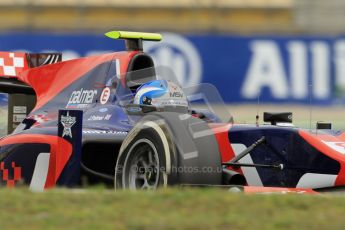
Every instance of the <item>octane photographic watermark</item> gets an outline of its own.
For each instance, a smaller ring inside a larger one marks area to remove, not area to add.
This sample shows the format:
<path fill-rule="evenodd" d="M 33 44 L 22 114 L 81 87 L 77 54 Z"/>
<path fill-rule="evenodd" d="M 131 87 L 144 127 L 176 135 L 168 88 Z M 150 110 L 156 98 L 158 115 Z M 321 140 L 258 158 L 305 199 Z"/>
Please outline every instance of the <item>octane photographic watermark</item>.
<path fill-rule="evenodd" d="M 177 167 L 173 166 L 171 169 L 171 173 L 187 173 L 194 174 L 192 173 L 199 174 L 205 174 L 222 173 L 223 168 L 221 167 L 216 167 L 206 166 L 202 167 L 192 166 L 181 166 Z M 165 172 L 167 168 L 163 167 L 147 167 L 134 165 L 130 167 L 130 171 L 135 172 L 139 174 L 150 173 Z M 115 172 L 120 174 L 123 173 L 123 166 L 121 165 L 120 167 L 120 164 L 117 168 L 117 172 Z"/>

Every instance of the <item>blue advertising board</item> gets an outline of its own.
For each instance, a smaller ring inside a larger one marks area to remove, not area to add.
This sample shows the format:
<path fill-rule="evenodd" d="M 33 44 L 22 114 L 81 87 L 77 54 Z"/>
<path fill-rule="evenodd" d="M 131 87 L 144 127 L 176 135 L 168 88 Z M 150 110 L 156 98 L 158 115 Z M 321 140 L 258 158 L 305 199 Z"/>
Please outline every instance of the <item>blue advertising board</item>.
<path fill-rule="evenodd" d="M 157 65 L 167 65 L 172 67 L 179 80 L 184 86 L 207 82 L 215 85 L 226 102 L 233 103 L 254 102 L 260 97 L 261 102 L 276 103 L 309 103 L 311 99 L 314 104 L 325 104 L 344 103 L 345 99 L 345 37 L 299 36 L 248 36 L 226 35 L 181 35 L 170 33 L 163 33 L 163 42 L 145 42 L 144 49 L 152 55 Z M 63 52 L 64 60 L 68 59 L 124 49 L 123 42 L 109 39 L 101 35 L 83 34 L 32 34 L 2 33 L 0 37 L 0 50 L 7 51 L 23 50 L 32 52 L 53 51 Z"/>
<path fill-rule="evenodd" d="M 7 94 L 0 93 L 0 108 L 2 106 L 6 106 L 8 102 Z"/>

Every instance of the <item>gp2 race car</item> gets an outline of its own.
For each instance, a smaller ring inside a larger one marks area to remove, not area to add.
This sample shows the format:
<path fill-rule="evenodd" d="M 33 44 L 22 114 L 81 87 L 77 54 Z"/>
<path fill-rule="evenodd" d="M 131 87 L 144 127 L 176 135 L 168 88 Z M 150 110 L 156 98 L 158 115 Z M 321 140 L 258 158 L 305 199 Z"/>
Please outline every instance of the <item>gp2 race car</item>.
<path fill-rule="evenodd" d="M 235 124 L 215 87 L 207 84 L 185 87 L 180 86 L 170 68 L 155 66 L 151 57 L 143 51 L 142 41 L 161 41 L 161 34 L 113 31 L 106 34 L 109 38 L 126 40 L 126 51 L 87 57 L 61 62 L 61 54 L 31 54 L 16 52 L 0 52 L 0 91 L 9 93 L 9 130 L 14 132 L 0 139 L 0 183 L 11 187 L 20 184 L 28 184 L 31 189 L 39 191 L 57 186 L 74 187 L 104 183 L 117 189 L 154 189 L 171 185 L 208 186 L 234 187 L 247 192 L 293 192 L 310 193 L 342 188 L 345 184 L 345 133 L 329 129 L 331 124 L 319 124 L 316 130 L 301 129 L 292 126 L 292 113 L 265 113 L 264 120 L 270 124 Z"/>

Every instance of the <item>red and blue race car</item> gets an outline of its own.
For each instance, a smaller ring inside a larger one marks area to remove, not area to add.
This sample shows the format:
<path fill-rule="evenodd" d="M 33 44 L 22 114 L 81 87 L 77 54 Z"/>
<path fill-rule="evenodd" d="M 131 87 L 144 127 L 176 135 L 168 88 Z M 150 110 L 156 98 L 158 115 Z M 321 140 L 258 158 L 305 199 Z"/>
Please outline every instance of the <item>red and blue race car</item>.
<path fill-rule="evenodd" d="M 345 133 L 330 129 L 330 124 L 321 124 L 314 131 L 293 127 L 291 113 L 264 113 L 264 120 L 271 124 L 236 124 L 227 110 L 216 88 L 209 84 L 181 87 L 172 72 L 173 66 L 165 67 L 155 66 L 151 57 L 143 51 L 142 41 L 161 41 L 161 34 L 113 31 L 106 34 L 110 38 L 125 40 L 127 50 L 61 62 L 61 54 L 32 54 L 17 52 L 0 52 L 0 91 L 9 94 L 9 129 L 14 131 L 0 140 L 0 183 L 9 186 L 24 183 L 34 190 L 42 190 L 58 186 L 74 187 L 104 183 L 117 189 L 154 189 L 171 185 L 236 187 L 247 192 L 291 192 L 312 193 L 318 191 L 341 190 L 345 183 Z"/>

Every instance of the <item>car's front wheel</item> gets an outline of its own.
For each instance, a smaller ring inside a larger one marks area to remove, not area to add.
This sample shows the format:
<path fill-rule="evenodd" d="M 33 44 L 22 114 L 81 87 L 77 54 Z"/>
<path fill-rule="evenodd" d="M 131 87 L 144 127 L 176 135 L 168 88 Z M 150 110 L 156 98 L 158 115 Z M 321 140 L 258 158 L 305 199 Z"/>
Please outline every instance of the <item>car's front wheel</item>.
<path fill-rule="evenodd" d="M 162 139 L 154 128 L 147 127 L 140 131 L 127 147 L 118 162 L 116 170 L 118 171 L 116 181 L 117 187 L 126 188 L 133 190 L 142 189 L 155 189 L 160 186 L 166 186 L 167 182 L 166 167 L 166 159 L 164 145 Z"/>
<path fill-rule="evenodd" d="M 181 114 L 170 112 L 161 112 L 147 115 L 139 122 L 133 128 L 129 133 L 122 144 L 116 164 L 115 175 L 115 188 L 129 189 L 133 190 L 142 189 L 155 189 L 159 187 L 166 187 L 167 185 L 186 184 L 206 184 L 210 185 L 221 184 L 222 173 L 221 160 L 217 142 L 207 123 L 199 119 L 186 114 Z"/>

